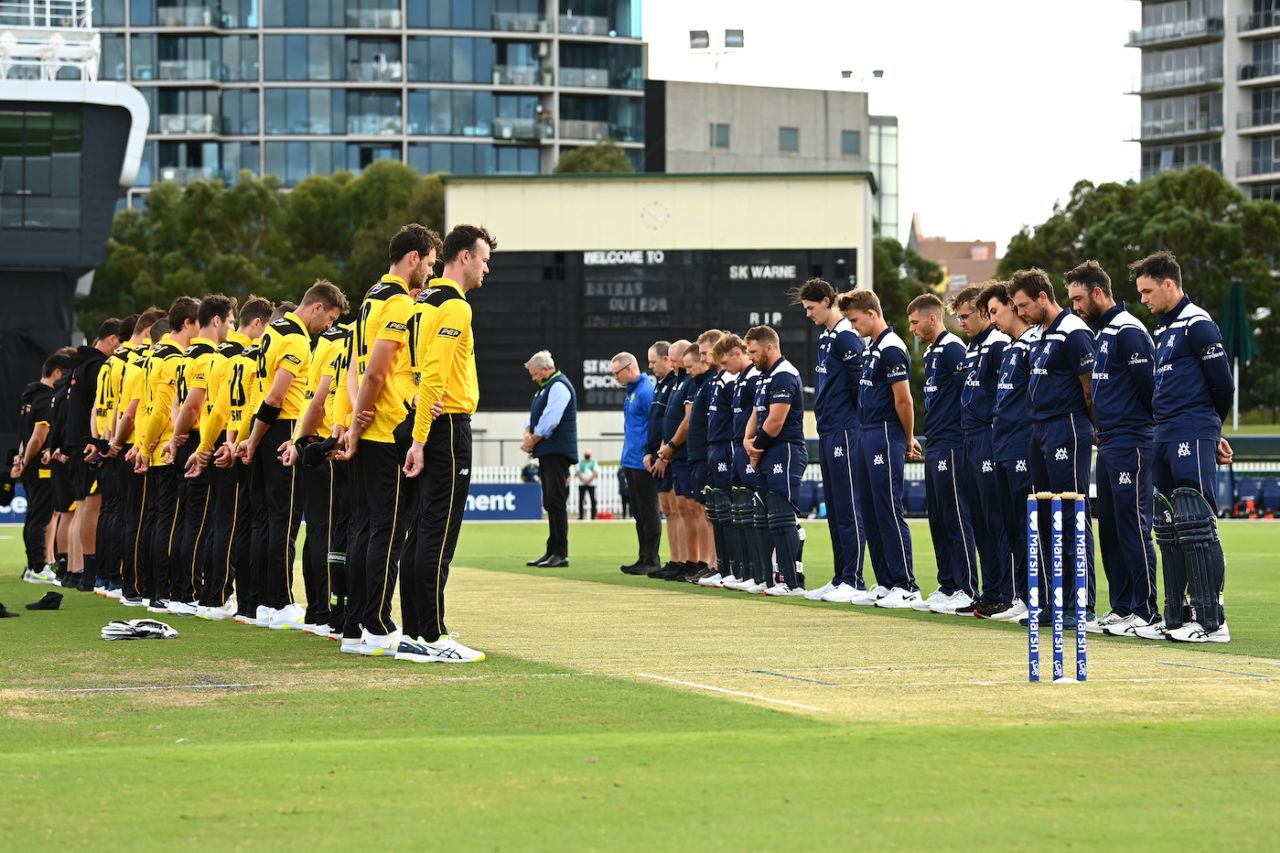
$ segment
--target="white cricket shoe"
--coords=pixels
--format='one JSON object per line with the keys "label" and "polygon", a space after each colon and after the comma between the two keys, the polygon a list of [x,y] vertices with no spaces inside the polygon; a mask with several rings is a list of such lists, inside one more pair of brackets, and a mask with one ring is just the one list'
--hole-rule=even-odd
{"label": "white cricket shoe", "polygon": [[769,587],[763,582],[750,581],[746,585],[739,587],[740,590],[749,594],[760,594],[766,592]]}
{"label": "white cricket shoe", "polygon": [[302,627],[302,632],[326,638],[329,636],[331,628],[328,624],[322,623],[304,623]]}
{"label": "white cricket shoe", "polygon": [[374,634],[366,630],[362,630],[362,635],[360,639],[361,645],[358,653],[368,656],[395,656],[401,639],[399,631],[386,635]]}
{"label": "white cricket shoe", "polygon": [[1213,632],[1206,631],[1198,622],[1186,622],[1181,627],[1167,631],[1167,637],[1170,641],[1185,643],[1230,643],[1229,629],[1225,622]]}
{"label": "white cricket shoe", "polygon": [[722,578],[720,585],[722,588],[737,589],[737,585],[742,582],[732,574],[731,574]]}
{"label": "white cricket shoe", "polygon": [[241,624],[253,626],[256,625],[256,618],[238,613],[233,616],[233,621]]}
{"label": "white cricket shoe", "polygon": [[855,596],[851,598],[850,603],[856,606],[874,606],[878,600],[884,597],[889,593],[889,589],[881,585],[877,585],[867,590],[859,590]]}
{"label": "white cricket shoe", "polygon": [[257,627],[269,627],[271,609],[263,605],[258,605],[255,611],[255,618],[251,624]]}
{"label": "white cricket shoe", "polygon": [[362,654],[361,649],[363,646],[362,638],[355,638],[341,637],[340,652],[351,654]]}
{"label": "white cricket shoe", "polygon": [[947,597],[946,602],[940,602],[931,608],[931,612],[954,615],[972,616],[974,600],[969,594],[961,590]]}
{"label": "white cricket shoe", "polygon": [[912,602],[919,600],[920,596],[919,591],[910,591],[896,587],[889,591],[886,595],[875,602],[875,606],[887,609],[906,609],[911,607]]}
{"label": "white cricket shoe", "polygon": [[842,583],[835,586],[828,592],[821,597],[821,601],[839,603],[849,603],[861,592],[851,585],[846,583]]}
{"label": "white cricket shoe", "polygon": [[1012,622],[1016,622],[1027,615],[1027,608],[1023,600],[1015,599],[1013,603],[1005,610],[996,613],[988,617],[993,621]]}
{"label": "white cricket shoe", "polygon": [[773,597],[807,597],[805,589],[802,587],[791,588],[784,584],[777,584],[766,589],[764,594]]}
{"label": "white cricket shoe", "polygon": [[718,573],[701,578],[697,581],[697,585],[704,587],[711,587],[718,588],[722,586],[724,579],[722,575]]}
{"label": "white cricket shoe", "polygon": [[1127,618],[1119,615],[1114,611],[1110,611],[1102,617],[1085,621],[1085,633],[1096,634],[1102,634],[1107,626],[1118,623]]}
{"label": "white cricket shoe", "polygon": [[1096,621],[1102,633],[1111,636],[1134,636],[1133,631],[1135,624],[1147,624],[1143,619],[1135,614],[1107,621],[1112,614],[1110,613],[1105,617]]}
{"label": "white cricket shoe", "polygon": [[822,600],[824,596],[835,588],[834,583],[827,583],[821,587],[811,590],[806,591],[805,598],[809,600]]}
{"label": "white cricket shoe", "polygon": [[927,597],[912,603],[911,609],[923,612],[930,612],[935,604],[942,604],[951,600],[953,596],[943,592],[941,588],[938,588]]}
{"label": "white cricket shoe", "polygon": [[188,616],[195,616],[197,607],[194,603],[175,601],[170,601],[167,605],[167,612],[173,615]]}
{"label": "white cricket shoe", "polygon": [[422,637],[400,641],[395,656],[396,660],[424,663],[464,663],[479,662],[486,659],[485,653],[466,646],[445,634],[434,642],[426,642]]}
{"label": "white cricket shoe", "polygon": [[269,610],[269,619],[267,627],[272,630],[302,630],[305,611],[300,604],[293,603],[282,608]]}
{"label": "white cricket shoe", "polygon": [[1168,639],[1169,631],[1163,622],[1161,617],[1158,615],[1149,623],[1142,624],[1137,622],[1132,627],[1132,636],[1142,639],[1151,640],[1164,640]]}

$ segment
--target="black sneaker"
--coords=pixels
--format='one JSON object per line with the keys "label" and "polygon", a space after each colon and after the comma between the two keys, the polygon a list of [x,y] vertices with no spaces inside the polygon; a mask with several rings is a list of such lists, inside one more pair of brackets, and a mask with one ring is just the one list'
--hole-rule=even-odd
{"label": "black sneaker", "polygon": [[697,579],[703,576],[708,569],[707,564],[699,562],[700,563],[685,563],[686,570],[675,579],[686,582],[696,582]]}
{"label": "black sneaker", "polygon": [[686,563],[668,562],[659,571],[650,574],[650,577],[662,580],[674,580],[686,571]]}
{"label": "black sneaker", "polygon": [[79,583],[76,589],[82,592],[93,592],[96,581],[96,577],[86,570],[81,572],[79,576]]}
{"label": "black sneaker", "polygon": [[622,572],[629,575],[638,576],[645,576],[661,569],[661,565],[636,563],[635,564],[620,567]]}
{"label": "black sneaker", "polygon": [[991,619],[1000,614],[1008,611],[1012,606],[1010,603],[996,600],[980,603],[973,609],[974,615],[981,619]]}

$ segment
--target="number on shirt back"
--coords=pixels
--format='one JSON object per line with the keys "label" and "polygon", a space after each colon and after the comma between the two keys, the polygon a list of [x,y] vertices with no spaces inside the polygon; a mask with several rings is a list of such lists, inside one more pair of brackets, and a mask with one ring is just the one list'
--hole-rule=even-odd
{"label": "number on shirt back", "polygon": [[247,395],[244,386],[244,362],[238,361],[233,367],[232,371],[231,398],[231,405],[239,407],[243,407],[247,402]]}
{"label": "number on shirt back", "polygon": [[372,303],[367,300],[361,305],[359,319],[356,325],[356,348],[359,371],[362,376],[364,369],[360,361],[368,356],[367,325],[372,308]]}

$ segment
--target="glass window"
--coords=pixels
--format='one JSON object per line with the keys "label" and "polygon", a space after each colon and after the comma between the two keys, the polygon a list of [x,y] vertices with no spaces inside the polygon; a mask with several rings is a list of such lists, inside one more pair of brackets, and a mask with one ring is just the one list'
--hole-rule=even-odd
{"label": "glass window", "polygon": [[710,128],[710,146],[713,148],[728,149],[730,146],[730,126],[726,123],[711,123]]}
{"label": "glass window", "polygon": [[860,131],[855,131],[843,130],[841,133],[841,150],[843,155],[848,156],[861,156],[861,136]]}
{"label": "glass window", "polygon": [[125,35],[102,34],[101,39],[102,50],[99,73],[99,79],[106,80],[122,80],[126,78]]}
{"label": "glass window", "polygon": [[80,113],[18,112],[2,111],[0,115],[0,227],[12,228],[69,230],[79,228],[82,155],[82,130]]}
{"label": "glass window", "polygon": [[798,128],[790,127],[779,127],[779,150],[782,152],[799,152],[799,132]]}
{"label": "glass window", "polygon": [[155,11],[155,0],[131,0],[130,5],[130,21],[133,26],[152,26],[156,24]]}
{"label": "glass window", "polygon": [[222,122],[222,133],[230,135],[250,135],[259,133],[258,93],[256,89],[225,89],[222,94],[221,104]]}
{"label": "glass window", "polygon": [[94,26],[123,26],[125,22],[125,0],[98,0],[94,3],[92,19]]}

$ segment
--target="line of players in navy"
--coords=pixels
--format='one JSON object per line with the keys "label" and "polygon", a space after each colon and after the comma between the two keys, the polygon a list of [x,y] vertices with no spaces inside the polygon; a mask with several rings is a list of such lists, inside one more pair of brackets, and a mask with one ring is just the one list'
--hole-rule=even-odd
{"label": "line of players in navy", "polygon": [[[818,588],[807,588],[796,503],[807,460],[802,376],[782,354],[776,330],[756,325],[743,336],[710,330],[694,344],[660,342],[649,352],[650,364],[673,358],[653,390],[652,439],[644,463],[669,498],[662,505],[670,520],[676,500],[702,502],[715,545],[702,562],[689,557],[643,571],[650,576],[754,593],[1026,623],[1027,496],[1039,492],[1088,494],[1109,591],[1109,612],[1097,617],[1093,525],[1089,524],[1086,631],[1153,640],[1226,643],[1231,639],[1222,602],[1224,561],[1216,527],[1216,465],[1231,463],[1232,451],[1221,430],[1235,391],[1219,328],[1207,312],[1187,298],[1175,256],[1159,251],[1129,266],[1142,301],[1155,318],[1155,336],[1113,296],[1110,277],[1092,260],[1065,273],[1071,308],[1058,305],[1050,277],[1040,269],[1018,271],[1010,280],[966,287],[945,304],[929,292],[908,305],[909,329],[924,349],[924,448],[915,436],[910,348],[886,322],[877,294],[864,288],[841,294],[821,278],[809,280],[790,295],[820,328],[813,398],[823,490],[834,560],[833,577]],[[904,515],[904,469],[908,459],[924,462],[929,527],[937,564],[936,589],[925,597],[915,571],[911,532]],[[695,524],[685,521],[671,546],[689,554]],[[1157,542],[1165,589],[1164,607],[1157,601]],[[947,329],[947,307],[968,340]],[[1046,505],[1039,530],[1050,528]]]}

